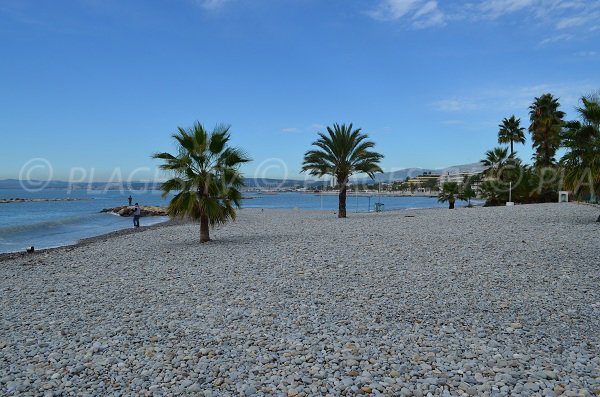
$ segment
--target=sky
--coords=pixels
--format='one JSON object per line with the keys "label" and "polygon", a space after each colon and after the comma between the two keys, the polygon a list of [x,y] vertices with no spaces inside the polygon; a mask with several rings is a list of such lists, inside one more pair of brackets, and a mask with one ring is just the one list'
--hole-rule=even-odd
{"label": "sky", "polygon": [[[165,179],[151,153],[176,150],[171,134],[198,121],[210,129],[221,122],[231,125],[231,143],[244,149],[254,160],[243,167],[244,176],[263,178],[305,178],[300,172],[303,155],[324,128],[335,123],[351,123],[369,135],[384,158],[381,165],[385,172],[411,167],[435,168],[476,162],[497,144],[498,125],[505,116],[517,115],[526,129],[529,124],[528,107],[536,97],[548,92],[558,96],[568,119],[574,119],[580,96],[600,91],[600,0],[472,0],[468,1],[390,0],[63,0],[56,1],[0,0],[0,178],[69,179],[87,181]],[[530,140],[516,148],[520,157],[529,162],[532,152]]]}

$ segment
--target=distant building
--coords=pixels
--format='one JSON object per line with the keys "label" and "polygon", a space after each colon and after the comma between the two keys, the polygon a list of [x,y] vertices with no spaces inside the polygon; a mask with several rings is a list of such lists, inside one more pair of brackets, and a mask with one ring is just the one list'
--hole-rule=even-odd
{"label": "distant building", "polygon": [[431,193],[441,187],[444,183],[455,182],[461,185],[466,182],[470,184],[472,188],[476,189],[481,184],[479,183],[481,172],[462,172],[457,169],[454,171],[445,171],[440,174],[435,174],[431,172],[426,172],[418,176],[404,180],[395,181],[394,184],[407,184],[410,188],[410,190],[425,193]]}
{"label": "distant building", "polygon": [[439,181],[440,185],[450,182],[455,182],[462,185],[465,181],[470,180],[479,175],[479,173],[467,172],[456,172],[452,173],[450,172],[446,172],[439,176]]}
{"label": "distant building", "polygon": [[408,184],[420,187],[420,186],[432,184],[433,184],[434,180],[436,184],[439,183],[439,182],[441,175],[429,173],[427,173],[408,180],[407,182]]}
{"label": "distant building", "polygon": [[431,172],[427,172],[421,175],[407,180],[406,182],[410,187],[412,191],[416,191],[421,193],[432,192],[432,190],[436,190],[438,187],[440,175],[438,174],[432,174]]}

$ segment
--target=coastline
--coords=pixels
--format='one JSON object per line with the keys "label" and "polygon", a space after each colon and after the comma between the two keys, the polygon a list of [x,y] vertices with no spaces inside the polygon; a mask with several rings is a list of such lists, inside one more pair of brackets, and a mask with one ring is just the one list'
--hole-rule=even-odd
{"label": "coastline", "polygon": [[69,251],[99,241],[107,240],[155,229],[179,225],[193,222],[191,220],[170,218],[166,221],[147,226],[142,226],[139,228],[135,228],[131,227],[97,235],[81,239],[75,243],[62,245],[55,247],[36,249],[34,253],[28,253],[25,251],[21,251],[0,253],[0,264],[5,261],[14,259],[25,258],[29,258],[33,259],[38,255],[46,255],[50,253],[65,251]]}
{"label": "coastline", "polygon": [[[133,233],[158,227],[166,227],[192,221],[190,220],[186,221],[179,219],[171,219],[149,226],[143,226],[137,230],[129,227],[105,233],[101,233],[95,236],[87,237],[78,240],[74,243],[67,243],[56,246],[44,248],[36,248],[35,253],[44,253],[64,248],[77,246],[100,239],[108,238]],[[318,213],[337,213],[337,210],[327,209],[297,208],[278,208],[242,207],[241,210],[261,210],[274,211],[278,210],[285,211],[301,211],[307,213],[313,212]],[[32,255],[26,253],[24,244],[22,250],[7,252],[0,252],[0,262],[15,257],[23,257]],[[411,210],[444,209],[437,207],[413,207],[411,208],[385,208],[384,212],[391,212]],[[128,206],[123,206],[119,207],[102,209],[100,212],[116,216],[121,216],[115,212],[111,212],[111,210],[118,210],[124,208],[131,208]],[[369,211],[352,211],[348,214],[365,214],[375,212],[373,209]],[[164,207],[146,206],[141,208],[155,209]],[[76,201],[74,200],[56,199],[55,201]],[[467,208],[464,206],[456,208]],[[474,205],[474,207],[479,207],[479,205]],[[152,218],[152,216],[147,217]]]}
{"label": "coastline", "polygon": [[[111,239],[127,235],[160,228],[182,225],[196,222],[188,219],[176,218],[171,218],[166,221],[147,226],[142,225],[139,229],[130,227],[81,239],[75,243],[46,248],[36,249],[34,254],[30,254],[23,250],[19,251],[0,253],[0,264],[4,261],[19,258],[34,258],[39,254],[47,254],[51,252],[63,250],[69,250],[89,244],[97,241]],[[300,212],[308,214],[311,213],[319,214],[324,213],[337,213],[337,211],[296,208],[242,208],[237,211],[267,211],[271,212],[278,211],[294,213]],[[382,212],[368,211],[349,212],[350,217],[358,215],[392,213],[411,211],[443,211],[448,209],[441,207],[427,208],[416,207],[412,208],[396,208],[386,209]],[[463,206],[457,206],[454,210],[474,210],[478,208],[487,208],[480,204],[475,204],[471,207]],[[573,204],[600,207],[600,205],[596,204],[581,202],[573,202]],[[536,204],[523,204],[523,206],[534,205]],[[502,208],[500,207],[491,207],[492,208]],[[119,215],[110,213],[113,215]]]}

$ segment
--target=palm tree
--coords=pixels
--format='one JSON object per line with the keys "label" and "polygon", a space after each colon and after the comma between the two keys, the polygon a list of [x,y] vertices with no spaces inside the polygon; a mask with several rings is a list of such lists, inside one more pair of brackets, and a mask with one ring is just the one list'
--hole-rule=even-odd
{"label": "palm tree", "polygon": [[346,218],[346,202],[347,184],[350,176],[355,173],[365,173],[373,179],[375,173],[382,172],[379,163],[383,155],[370,150],[375,146],[374,142],[367,140],[368,136],[361,133],[361,129],[353,129],[352,124],[346,125],[333,124],[333,127],[327,127],[328,134],[318,133],[319,137],[312,145],[318,148],[307,151],[304,156],[302,172],[309,171],[310,175],[321,177],[325,175],[332,175],[339,186],[339,205],[338,218]]}
{"label": "palm tree", "polygon": [[498,143],[502,144],[509,143],[510,145],[510,150],[511,156],[514,152],[513,143],[515,142],[524,144],[525,142],[524,128],[520,126],[520,119],[518,119],[513,115],[509,118],[504,118],[499,126],[498,139]]}
{"label": "palm tree", "polygon": [[517,163],[516,170],[518,174],[518,183],[513,183],[512,190],[512,201],[522,203],[534,203],[540,201],[540,193],[539,189],[540,183],[540,173],[533,167]]}
{"label": "palm tree", "polygon": [[560,145],[560,135],[563,123],[564,112],[557,110],[560,106],[559,100],[551,94],[545,94],[540,97],[536,97],[533,104],[530,107],[530,119],[531,123],[529,129],[533,142],[533,147],[536,152],[534,158],[536,167],[552,167],[555,161],[555,155]]}
{"label": "palm tree", "polygon": [[458,197],[459,199],[459,188],[458,183],[454,182],[447,182],[442,185],[442,188],[438,195],[438,202],[442,203],[447,202],[449,203],[449,209],[455,209],[455,202]]}
{"label": "palm tree", "polygon": [[[486,168],[482,174],[487,178],[487,183],[481,188],[482,196],[486,197],[489,205],[496,205],[497,200],[502,197],[502,193],[507,193],[513,189],[520,181],[522,167],[519,159],[515,157],[514,153],[508,155],[508,148],[497,147],[486,152],[486,158],[480,161]],[[497,192],[490,192],[493,188]]]}
{"label": "palm tree", "polygon": [[486,168],[483,173],[485,177],[497,178],[501,176],[505,167],[509,166],[515,158],[514,153],[509,155],[508,152],[508,148],[497,147],[493,149],[486,152],[486,158],[481,160],[482,165]]}
{"label": "palm tree", "polygon": [[486,200],[485,206],[496,206],[507,201],[506,200],[504,192],[504,189],[498,186],[498,182],[494,180],[485,180],[480,184],[479,188],[479,192],[482,198],[485,198]]}
{"label": "palm tree", "polygon": [[587,193],[592,200],[596,195],[597,188],[600,183],[600,98],[596,96],[581,97],[582,107],[577,108],[581,121],[571,121],[566,123],[563,135],[563,146],[567,149],[567,153],[561,158],[560,163],[565,172],[565,186],[572,191],[578,198]]}
{"label": "palm tree", "polygon": [[468,202],[468,207],[471,207],[471,199],[475,198],[476,197],[476,193],[469,184],[462,189],[462,190],[459,194],[459,199]]}
{"label": "palm tree", "polygon": [[178,128],[178,132],[172,135],[178,145],[178,153],[174,155],[165,152],[155,154],[151,157],[164,160],[159,169],[173,172],[175,176],[162,184],[163,197],[173,190],[178,192],[169,203],[168,210],[169,216],[188,217],[200,221],[200,243],[210,242],[209,227],[235,219],[236,213],[234,207],[240,207],[241,195],[239,189],[243,184],[243,178],[239,170],[240,164],[251,161],[242,150],[228,146],[230,138],[229,126],[221,125],[214,128],[212,132],[207,132],[201,123],[197,122],[189,129]]}

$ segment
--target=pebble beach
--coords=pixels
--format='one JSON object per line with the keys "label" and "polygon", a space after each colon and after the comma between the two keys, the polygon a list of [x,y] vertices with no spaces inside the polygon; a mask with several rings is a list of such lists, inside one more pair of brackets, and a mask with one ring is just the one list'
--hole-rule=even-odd
{"label": "pebble beach", "polygon": [[600,223],[595,222],[600,208],[569,203],[487,208],[428,209],[352,214],[341,220],[331,211],[313,211],[242,209],[236,221],[211,230],[213,241],[199,245],[199,225],[177,223],[116,236],[101,237],[75,246],[3,258],[0,263],[0,395],[39,396],[338,396],[342,395],[425,396],[600,396]]}

